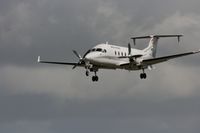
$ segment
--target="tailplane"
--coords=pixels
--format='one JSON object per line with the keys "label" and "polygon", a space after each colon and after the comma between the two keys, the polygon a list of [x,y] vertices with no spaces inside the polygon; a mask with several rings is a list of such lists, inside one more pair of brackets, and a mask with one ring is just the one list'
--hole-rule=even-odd
{"label": "tailplane", "polygon": [[180,41],[180,37],[184,36],[182,35],[152,35],[148,36],[143,36],[130,38],[133,39],[134,45],[136,44],[136,40],[139,39],[143,39],[150,38],[149,44],[148,47],[147,47],[144,49],[143,50],[146,54],[146,56],[151,56],[149,57],[155,58],[156,56],[157,45],[159,38],[164,38],[169,37],[167,38],[172,37],[177,37],[178,39],[178,44]]}

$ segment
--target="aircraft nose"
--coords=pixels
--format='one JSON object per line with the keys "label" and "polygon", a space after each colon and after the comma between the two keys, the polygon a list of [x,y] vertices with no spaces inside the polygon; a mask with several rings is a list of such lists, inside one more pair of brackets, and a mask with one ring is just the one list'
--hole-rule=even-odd
{"label": "aircraft nose", "polygon": [[95,52],[91,53],[88,53],[85,57],[86,60],[92,60],[97,56]]}
{"label": "aircraft nose", "polygon": [[85,58],[85,59],[90,60],[92,57],[91,53],[90,53],[86,55]]}

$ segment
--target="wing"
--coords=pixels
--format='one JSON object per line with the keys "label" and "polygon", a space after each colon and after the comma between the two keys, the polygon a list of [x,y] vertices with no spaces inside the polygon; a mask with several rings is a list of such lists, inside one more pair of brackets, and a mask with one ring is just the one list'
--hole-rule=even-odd
{"label": "wing", "polygon": [[42,63],[53,64],[66,65],[76,66],[74,65],[78,66],[82,66],[82,64],[76,63],[62,62],[58,62],[44,61],[40,60],[40,56],[38,56],[38,63]]}
{"label": "wing", "polygon": [[142,63],[144,65],[151,65],[163,62],[168,61],[168,60],[180,57],[189,55],[199,53],[200,51],[199,49],[198,51],[196,51],[184,53],[173,55],[161,57],[149,59],[143,60]]}

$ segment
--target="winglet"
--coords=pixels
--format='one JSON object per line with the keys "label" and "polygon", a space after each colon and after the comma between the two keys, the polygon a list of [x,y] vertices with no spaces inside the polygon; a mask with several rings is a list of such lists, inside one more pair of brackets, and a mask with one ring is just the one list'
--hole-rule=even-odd
{"label": "winglet", "polygon": [[40,61],[40,56],[38,56],[37,62],[39,63],[41,60]]}
{"label": "winglet", "polygon": [[193,51],[193,53],[199,53],[200,52],[200,48],[198,51]]}

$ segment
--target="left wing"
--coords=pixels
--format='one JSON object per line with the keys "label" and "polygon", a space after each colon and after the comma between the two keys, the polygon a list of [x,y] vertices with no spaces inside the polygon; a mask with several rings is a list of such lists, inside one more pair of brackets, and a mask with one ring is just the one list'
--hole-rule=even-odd
{"label": "left wing", "polygon": [[161,57],[149,59],[143,60],[141,63],[144,65],[151,65],[163,62],[168,61],[168,60],[180,57],[189,55],[199,53],[200,51],[200,50],[196,51],[195,51],[184,53],[173,55]]}
{"label": "left wing", "polygon": [[58,62],[44,61],[40,60],[40,56],[38,56],[38,61],[37,59],[38,63],[43,63],[54,64],[67,65],[78,66],[82,66],[82,64],[78,63],[74,63],[62,62]]}

